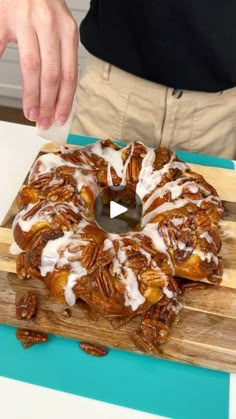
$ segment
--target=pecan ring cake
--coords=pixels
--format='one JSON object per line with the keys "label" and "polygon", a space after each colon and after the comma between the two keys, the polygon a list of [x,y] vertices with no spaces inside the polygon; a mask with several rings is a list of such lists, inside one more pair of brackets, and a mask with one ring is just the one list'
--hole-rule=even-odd
{"label": "pecan ring cake", "polygon": [[[166,341],[170,324],[179,310],[178,296],[181,292],[181,283],[175,277],[197,281],[205,279],[218,284],[222,276],[222,261],[218,255],[221,245],[219,222],[223,214],[221,201],[214,188],[200,175],[195,173],[172,152],[165,148],[152,149],[139,142],[133,142],[121,148],[109,140],[104,140],[88,146],[54,154],[45,154],[38,158],[30,172],[28,184],[22,187],[18,197],[19,212],[15,218],[13,227],[15,243],[11,251],[17,253],[17,273],[20,278],[34,277],[43,281],[55,298],[65,301],[71,306],[82,299],[92,311],[110,320],[115,326],[119,326],[137,315],[142,315],[141,325],[135,336],[136,343],[148,350],[154,351],[162,343]],[[99,228],[94,219],[94,202],[98,194],[106,188],[119,185],[128,185],[141,199],[143,209],[141,220],[135,230],[128,233],[118,234],[109,233]],[[131,197],[122,196],[123,202]]]}

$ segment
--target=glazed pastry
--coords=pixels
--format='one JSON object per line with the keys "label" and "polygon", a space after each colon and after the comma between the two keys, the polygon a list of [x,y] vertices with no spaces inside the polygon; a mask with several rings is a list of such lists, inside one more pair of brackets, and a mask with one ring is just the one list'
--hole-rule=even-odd
{"label": "glazed pastry", "polygon": [[[17,253],[17,272],[19,277],[27,278],[31,276],[42,280],[49,289],[52,296],[65,301],[72,306],[80,299],[87,303],[92,310],[114,322],[117,318],[124,322],[138,314],[142,314],[146,323],[153,317],[153,310],[163,301],[176,314],[179,308],[177,297],[180,287],[174,279],[175,276],[199,281],[205,279],[216,283],[220,281],[222,276],[222,261],[218,255],[221,245],[220,233],[218,224],[223,214],[223,207],[215,189],[205,181],[203,177],[191,171],[187,164],[180,161],[174,153],[164,148],[154,149],[148,148],[140,142],[135,142],[120,148],[108,139],[85,147],[56,154],[45,154],[36,161],[30,173],[28,184],[22,188],[18,198],[20,210],[15,219],[13,227],[16,245],[11,248]],[[129,233],[113,234],[101,230],[94,221],[93,212],[94,200],[99,192],[114,185],[128,185],[142,199],[143,213],[139,224],[135,230]],[[155,313],[155,321],[161,321],[165,326],[169,321],[160,320],[160,312],[159,317]],[[123,202],[130,197],[122,196]]]}

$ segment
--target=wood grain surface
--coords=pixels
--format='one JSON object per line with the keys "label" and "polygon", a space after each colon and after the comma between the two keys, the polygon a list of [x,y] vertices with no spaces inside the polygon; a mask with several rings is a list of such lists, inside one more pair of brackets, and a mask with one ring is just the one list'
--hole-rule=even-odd
{"label": "wood grain surface", "polygon": [[[203,285],[203,289],[187,289],[181,302],[183,306],[178,320],[172,327],[169,342],[162,347],[163,352],[160,356],[164,358],[185,363],[236,373],[236,172],[230,170],[191,165],[196,172],[203,174],[206,179],[215,186],[224,202],[225,214],[222,224],[223,238],[222,254],[225,268],[223,281],[220,286],[208,285]],[[49,297],[47,290],[39,280],[19,280],[15,274],[15,257],[9,253],[9,246],[12,241],[12,222],[17,211],[17,205],[14,201],[0,228],[0,323],[35,330],[79,340],[103,344],[109,347],[140,353],[132,341],[132,334],[138,326],[140,319],[136,318],[118,330],[114,330],[108,321],[101,318],[95,321],[90,320],[81,307],[77,305],[71,309],[72,314],[71,318],[64,318],[61,314],[67,305],[58,302]],[[38,296],[39,308],[37,317],[31,321],[17,320],[15,314],[15,301],[30,290]],[[50,146],[44,151],[57,151],[57,145]]]}

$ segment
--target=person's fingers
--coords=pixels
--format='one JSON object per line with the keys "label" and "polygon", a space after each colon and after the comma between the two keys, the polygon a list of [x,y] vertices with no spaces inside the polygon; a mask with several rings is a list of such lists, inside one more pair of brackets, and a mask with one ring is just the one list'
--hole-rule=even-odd
{"label": "person's fingers", "polygon": [[58,94],[56,108],[55,119],[58,124],[63,125],[68,118],[71,110],[74,96],[77,84],[78,62],[78,35],[77,26],[72,17],[68,22],[68,28],[64,29],[63,35],[61,39],[61,79]]}
{"label": "person's fingers", "polygon": [[41,129],[46,129],[50,127],[54,120],[55,108],[58,91],[60,76],[60,47],[59,38],[57,32],[57,28],[53,27],[49,20],[45,26],[44,30],[38,32],[38,38],[40,50],[41,60],[40,96],[40,114],[37,123]]}
{"label": "person's fingers", "polygon": [[27,118],[32,121],[36,121],[39,115],[40,87],[40,59],[38,43],[36,34],[33,28],[25,26],[20,32],[18,38],[18,42],[20,62],[22,76],[23,88],[23,107],[24,113]]}

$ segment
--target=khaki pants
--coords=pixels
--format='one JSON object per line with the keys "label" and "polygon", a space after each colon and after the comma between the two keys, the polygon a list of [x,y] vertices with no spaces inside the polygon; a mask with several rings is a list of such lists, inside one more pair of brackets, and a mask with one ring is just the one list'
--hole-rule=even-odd
{"label": "khaki pants", "polygon": [[231,159],[236,157],[236,88],[216,93],[209,93],[181,90],[177,90],[139,78],[90,55],[78,87],[75,111],[71,132],[98,138],[129,141],[138,140],[143,141],[146,145],[157,146],[163,146],[197,153],[213,155]]}

